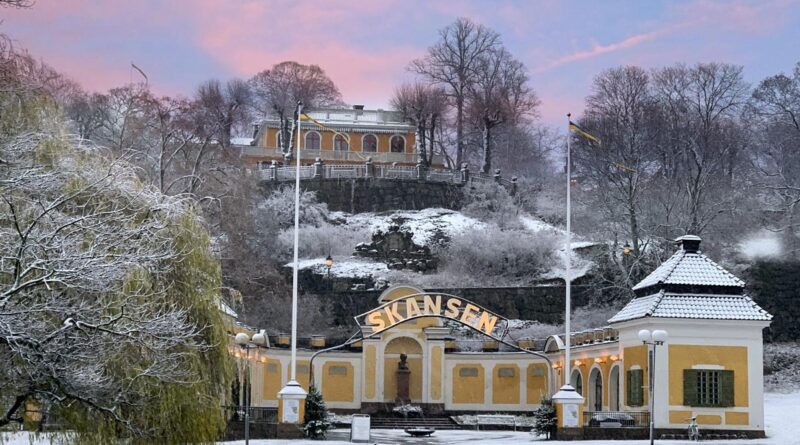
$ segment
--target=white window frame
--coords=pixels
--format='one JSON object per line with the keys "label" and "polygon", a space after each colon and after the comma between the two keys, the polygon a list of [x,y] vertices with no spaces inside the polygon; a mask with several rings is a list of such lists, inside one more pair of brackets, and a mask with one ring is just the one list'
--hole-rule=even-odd
{"label": "white window frame", "polygon": [[[360,151],[367,153],[375,153],[379,152],[380,146],[380,140],[377,135],[376,135],[372,133],[367,133],[363,135],[362,136],[361,140],[362,146],[362,150]],[[374,152],[372,151],[366,151],[364,141],[367,136],[373,136],[375,139],[376,143],[376,147]]]}
{"label": "white window frame", "polygon": [[[405,136],[400,134],[395,134],[390,137],[389,142],[389,148],[390,152],[395,153],[406,153],[407,148],[408,144],[407,140]],[[403,151],[399,152],[393,152],[392,149],[392,141],[395,137],[399,137],[403,139]]]}
{"label": "white window frame", "polygon": [[[303,147],[304,150],[317,150],[321,151],[322,147],[322,139],[321,135],[318,131],[314,130],[310,130],[306,132],[304,136]],[[319,148],[317,149],[312,149],[308,148],[308,138],[311,134],[315,134],[318,136],[319,140]]]}

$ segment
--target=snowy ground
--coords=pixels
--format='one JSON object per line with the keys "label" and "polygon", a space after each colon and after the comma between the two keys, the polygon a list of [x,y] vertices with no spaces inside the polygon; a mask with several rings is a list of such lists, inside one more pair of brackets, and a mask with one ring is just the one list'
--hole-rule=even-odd
{"label": "snowy ground", "polygon": [[[530,443],[555,444],[574,444],[577,442],[544,441],[524,432],[498,431],[438,431],[430,438],[409,438],[404,432],[397,430],[373,430],[371,443],[382,444],[450,444],[493,445]],[[800,403],[800,392],[789,394],[767,393],[765,407],[767,438],[754,440],[719,441],[704,442],[715,445],[729,444],[742,445],[800,445],[800,425],[795,416]],[[11,435],[5,435],[0,442],[6,445],[43,445],[51,443],[45,438],[31,441],[26,433]],[[315,445],[322,442],[306,440],[250,440],[252,445]],[[333,430],[326,444],[335,445],[349,444],[348,440],[349,430]],[[594,441],[592,445],[646,445],[649,441]],[[656,443],[672,445],[693,445],[697,442],[657,440]],[[244,445],[244,441],[222,442],[220,445]]]}

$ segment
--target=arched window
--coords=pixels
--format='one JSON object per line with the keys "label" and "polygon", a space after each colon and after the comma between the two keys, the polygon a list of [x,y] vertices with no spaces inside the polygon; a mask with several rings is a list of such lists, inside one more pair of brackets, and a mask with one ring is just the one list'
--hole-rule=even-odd
{"label": "arched window", "polygon": [[304,149],[309,150],[320,150],[321,139],[319,133],[313,131],[309,131],[311,132],[306,133],[306,137]]}
{"label": "arched window", "polygon": [[378,140],[376,136],[371,134],[368,134],[362,137],[362,151],[367,152],[378,152]]}
{"label": "arched window", "polygon": [[588,396],[589,400],[589,407],[595,411],[602,411],[602,396],[603,388],[602,375],[598,367],[590,371]]}
{"label": "arched window", "polygon": [[572,373],[571,380],[571,384],[575,390],[578,394],[583,395],[582,392],[583,389],[582,384],[582,376],[579,370],[575,369]]}
{"label": "arched window", "polygon": [[278,131],[276,133],[276,139],[275,148],[281,149],[282,148],[281,141],[281,131],[279,128]]}
{"label": "arched window", "polygon": [[334,138],[334,150],[337,151],[348,151],[349,149],[349,145],[346,139],[340,134],[336,134]]}
{"label": "arched window", "polygon": [[390,144],[392,153],[405,153],[405,140],[401,135],[396,135],[391,137]]}

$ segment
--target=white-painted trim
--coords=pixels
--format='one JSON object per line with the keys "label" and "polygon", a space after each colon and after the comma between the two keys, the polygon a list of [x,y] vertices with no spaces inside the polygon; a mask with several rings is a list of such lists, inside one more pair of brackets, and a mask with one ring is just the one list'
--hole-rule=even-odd
{"label": "white-painted trim", "polygon": [[[622,402],[623,396],[621,389],[622,389],[622,368],[621,363],[622,362],[618,361],[613,363],[609,369],[608,384],[609,399],[608,408],[613,411],[618,410],[623,406]],[[616,397],[617,405],[615,410],[612,406],[611,399],[611,390],[612,388],[611,381],[612,383],[611,376],[613,376],[615,369],[617,373],[616,386]]]}
{"label": "white-painted trim", "polygon": [[726,367],[720,365],[706,364],[699,364],[697,365],[693,365],[691,369],[704,370],[724,370],[725,368]]}
{"label": "white-painted trim", "polygon": [[[394,134],[389,137],[389,151],[393,153],[406,153],[407,151],[408,144],[407,140],[405,136],[401,134]],[[395,137],[399,137],[403,139],[403,151],[399,152],[393,152],[392,149],[392,141]]]}
{"label": "white-painted trim", "polygon": [[308,139],[309,135],[314,134],[316,134],[319,139],[319,149],[317,150],[322,150],[322,139],[321,135],[318,131],[314,130],[306,130],[306,133],[304,134],[303,149],[306,150],[306,149],[311,150],[316,150],[318,149],[314,149],[308,148]]}
{"label": "white-painted trim", "polygon": [[[345,152],[350,151],[350,145],[346,139],[342,136],[339,134],[334,134],[333,141],[333,145],[332,150],[334,151]],[[336,139],[339,138],[343,141],[347,148],[344,150],[337,150],[336,147]]]}
{"label": "white-painted trim", "polygon": [[[361,142],[362,147],[361,148],[361,152],[364,153],[376,153],[380,151],[380,140],[375,133],[364,133],[366,134],[362,135]],[[371,136],[375,137],[376,143],[376,148],[374,152],[370,151],[369,152],[364,149],[365,143],[364,145],[364,140],[367,136]]]}
{"label": "white-painted trim", "polygon": [[588,380],[587,385],[583,385],[586,389],[584,399],[587,407],[592,408],[589,410],[594,410],[594,406],[591,402],[594,397],[595,390],[593,387],[593,383],[592,374],[596,369],[600,377],[601,389],[601,402],[600,400],[601,410],[607,405],[603,405],[602,396],[602,385],[605,385],[604,382],[605,377],[600,366],[595,363],[589,369],[587,380]]}

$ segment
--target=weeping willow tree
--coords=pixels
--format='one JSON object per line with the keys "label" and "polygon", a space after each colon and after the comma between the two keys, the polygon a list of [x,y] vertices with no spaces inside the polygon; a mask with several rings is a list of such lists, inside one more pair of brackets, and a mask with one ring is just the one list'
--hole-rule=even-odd
{"label": "weeping willow tree", "polygon": [[123,160],[113,159],[107,151],[68,136],[52,93],[59,76],[25,54],[13,50],[0,35],[0,365],[0,428],[25,421],[25,409],[34,406],[56,418],[72,433],[63,435],[64,441],[76,443],[112,443],[119,439],[131,444],[214,443],[226,425],[220,407],[226,400],[233,374],[227,351],[227,332],[219,304],[220,268],[210,248],[210,239],[189,199],[165,196],[138,180],[135,169]]}

